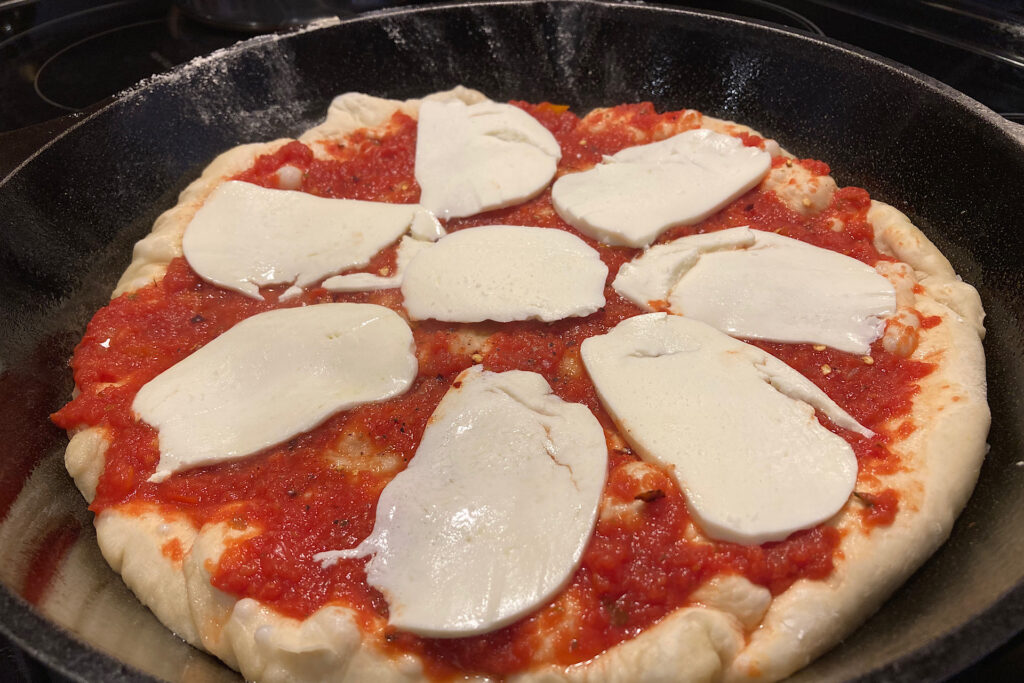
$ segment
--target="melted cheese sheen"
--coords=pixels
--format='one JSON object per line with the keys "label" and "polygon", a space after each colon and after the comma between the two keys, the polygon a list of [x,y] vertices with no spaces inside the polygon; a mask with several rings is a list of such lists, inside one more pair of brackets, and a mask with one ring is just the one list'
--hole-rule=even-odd
{"label": "melted cheese sheen", "polygon": [[733,339],[700,322],[657,312],[628,319],[605,335],[589,338],[581,345],[582,358],[604,406],[640,457],[669,469],[686,494],[690,510],[705,533],[712,538],[747,544],[781,540],[798,530],[813,527],[834,515],[848,501],[857,477],[857,461],[848,443],[821,425],[815,417],[816,408],[844,428],[872,435],[807,379],[764,351]]}
{"label": "melted cheese sheen", "polygon": [[259,287],[267,285],[293,283],[300,288],[316,282],[327,276],[347,269],[365,266],[376,253],[408,232],[421,239],[435,240],[445,233],[436,219],[421,206],[316,197],[307,193],[270,189],[239,181],[230,181],[219,186],[209,197],[186,228],[182,243],[184,255],[195,272],[207,281],[260,299]]}
{"label": "melted cheese sheen", "polygon": [[338,560],[373,555],[367,566],[367,581],[385,595],[389,605],[389,622],[398,628],[431,637],[461,637],[493,631],[522,617],[549,601],[572,578],[593,528],[606,475],[607,451],[603,430],[595,417],[584,406],[559,400],[539,374],[520,371],[492,373],[477,367],[464,371],[434,412],[410,466],[387,485],[378,502],[375,527],[371,535],[353,550],[323,552],[314,557],[328,566]]}
{"label": "melted cheese sheen", "polygon": [[668,301],[670,311],[701,320],[732,336],[795,343],[824,344],[849,353],[866,354],[885,329],[885,319],[896,312],[896,295],[892,283],[871,267],[848,256],[776,234],[739,227],[723,231],[686,237],[653,248],[621,268],[612,286],[625,297],[650,310],[652,301]]}
{"label": "melted cheese sheen", "polygon": [[746,146],[737,138],[707,130],[691,130],[658,142],[624,149],[590,170],[561,176],[552,187],[552,202],[557,212],[565,221],[585,234],[611,245],[637,247],[647,246],[669,227],[699,222],[758,184],[770,170],[771,158],[766,151]]}
{"label": "melted cheese sheen", "polygon": [[433,319],[452,322],[509,321],[533,319],[551,321],[573,316],[587,316],[605,305],[604,288],[608,270],[597,252],[577,237],[561,230],[519,226],[484,226],[454,232],[414,256],[408,266],[401,287],[406,309],[413,320]]}
{"label": "melted cheese sheen", "polygon": [[384,400],[405,392],[418,372],[412,334],[407,324],[392,310],[377,305],[338,303],[269,311],[243,321],[141,387],[131,407],[138,417],[158,429],[160,460],[151,481],[162,481],[176,471],[245,457],[309,430],[336,412],[365,403]]}
{"label": "melted cheese sheen", "polygon": [[470,105],[457,101],[443,102],[428,100],[421,103],[418,118],[415,176],[421,188],[421,203],[442,218],[463,217],[525,201],[540,193],[554,176],[562,150],[553,135],[529,114],[515,106],[487,101]]}

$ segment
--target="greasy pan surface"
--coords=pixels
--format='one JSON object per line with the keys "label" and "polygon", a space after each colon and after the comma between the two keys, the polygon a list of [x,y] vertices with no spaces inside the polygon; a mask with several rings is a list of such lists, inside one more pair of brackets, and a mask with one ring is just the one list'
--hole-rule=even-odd
{"label": "greasy pan surface", "polygon": [[260,39],[158,79],[118,100],[48,146],[0,184],[0,547],[0,627],[41,659],[76,677],[91,680],[236,680],[226,668],[173,638],[137,603],[100,559],[83,502],[61,469],[59,454],[67,441],[45,418],[67,398],[72,384],[65,363],[92,312],[103,304],[128,259],[131,245],[210,159],[233,144],[295,134],[321,117],[331,96],[349,89],[402,99],[464,83],[500,100],[512,98],[570,104],[579,114],[601,104],[650,100],[660,109],[690,107],[757,127],[793,152],[829,161],[839,185],[858,185],[909,214],[981,293],[988,312],[986,346],[993,421],[988,458],[976,491],[947,544],[868,623],[795,679],[929,680],[950,675],[995,648],[1024,625],[1024,411],[1018,388],[1024,385],[1024,232],[1020,215],[1020,182],[1024,177],[1024,145],[1010,125],[975,103],[925,77],[822,40],[747,22],[654,7],[594,2],[509,2],[440,7],[371,15],[278,40]]}

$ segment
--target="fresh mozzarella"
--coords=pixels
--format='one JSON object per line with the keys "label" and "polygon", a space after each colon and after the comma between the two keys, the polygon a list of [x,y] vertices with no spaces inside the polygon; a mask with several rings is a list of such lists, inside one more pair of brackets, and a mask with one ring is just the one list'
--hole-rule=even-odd
{"label": "fresh mozzarella", "polygon": [[[416,208],[409,230],[412,237],[418,240],[433,242],[444,236],[447,233],[434,214],[420,205],[414,205]],[[390,206],[399,206],[397,205],[387,205]]]}
{"label": "fresh mozzarella", "polygon": [[604,287],[608,271],[597,252],[577,237],[561,230],[519,226],[483,226],[451,233],[414,257],[408,266],[401,287],[406,309],[413,320],[432,319],[454,322],[476,322],[487,320],[502,322],[532,319],[552,321],[572,316],[587,316],[605,305]]}
{"label": "fresh mozzarella", "polygon": [[669,243],[652,247],[633,260],[621,266],[613,283],[613,288],[624,297],[649,310],[653,308],[652,302],[667,302],[669,294],[686,272],[696,264],[702,254],[722,249],[742,248],[754,245],[754,231],[743,227],[682,238]]}
{"label": "fresh mozzarella", "polygon": [[424,249],[430,247],[433,243],[407,237],[403,237],[399,245],[397,254],[395,272],[388,276],[381,276],[368,273],[355,273],[331,277],[324,281],[322,285],[324,289],[334,292],[370,291],[380,289],[396,288],[401,286],[407,266],[414,256]]}
{"label": "fresh mozzarella", "polygon": [[247,318],[144,385],[134,399],[132,409],[138,417],[158,430],[160,457],[156,472],[149,480],[159,482],[180,470],[241,458],[277,444],[314,427],[335,413],[364,403],[381,401],[405,392],[417,374],[417,365],[411,330],[398,314],[379,305],[342,303],[275,310]]}
{"label": "fresh mozzarella", "polygon": [[291,283],[300,288],[313,283],[332,273],[366,265],[376,253],[409,231],[421,239],[436,239],[444,233],[436,219],[422,206],[323,198],[300,192],[270,189],[239,181],[228,181],[214,190],[186,228],[182,245],[184,254],[190,265],[202,278],[219,286],[235,290],[254,298],[262,298],[258,289],[265,285]]}
{"label": "fresh mozzarella", "polygon": [[540,193],[554,175],[562,150],[553,135],[528,113],[514,106],[487,101],[469,105],[459,101],[428,101],[421,103],[418,119],[415,176],[421,188],[421,204],[443,218],[468,216],[522,202]]}
{"label": "fresh mozzarella", "polygon": [[561,176],[552,187],[552,202],[559,215],[568,223],[587,235],[611,245],[638,247],[647,246],[669,227],[697,223],[757,185],[770,170],[771,158],[768,152],[744,145],[738,138],[703,129],[688,131],[658,142],[624,149],[590,170]]}
{"label": "fresh mozzarella", "polygon": [[300,168],[290,165],[284,165],[277,170],[275,174],[277,177],[280,189],[289,190],[297,190],[301,187],[304,176],[304,172]]}
{"label": "fresh mozzarella", "polygon": [[821,411],[835,424],[866,436],[872,435],[807,379],[764,351],[731,338],[699,321],[655,312],[627,319],[607,334],[587,339],[581,346],[582,358],[602,403],[638,455],[671,471],[687,497],[690,510],[705,533],[713,538],[747,544],[781,540],[800,529],[810,528],[830,518],[847,502],[856,480],[857,462],[850,444],[818,423],[814,410]]}
{"label": "fresh mozzarella", "polygon": [[620,270],[612,287],[642,307],[652,308],[651,302],[666,302],[670,311],[701,320],[732,336],[786,342],[823,344],[849,353],[867,354],[871,343],[883,334],[886,319],[896,313],[896,295],[892,283],[874,269],[851,257],[772,233],[742,227],[685,238],[653,247]]}
{"label": "fresh mozzarella", "polygon": [[380,496],[373,533],[353,550],[322,552],[313,557],[328,566],[339,560],[373,555],[366,567],[368,582],[383,593],[389,604],[389,622],[398,628],[431,637],[460,637],[489,632],[511,623],[546,603],[565,586],[578,566],[595,521],[607,467],[607,448],[602,428],[591,412],[582,405],[561,401],[538,373],[518,371],[491,373],[477,366],[463,372],[435,410],[410,466],[387,485]]}

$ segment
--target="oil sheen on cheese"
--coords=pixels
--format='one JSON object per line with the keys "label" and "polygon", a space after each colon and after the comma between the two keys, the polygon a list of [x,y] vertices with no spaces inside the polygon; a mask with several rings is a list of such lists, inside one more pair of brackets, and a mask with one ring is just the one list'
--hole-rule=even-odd
{"label": "oil sheen on cheese", "polygon": [[830,518],[846,504],[857,478],[857,461],[850,444],[820,424],[814,413],[818,410],[836,424],[866,436],[872,435],[811,382],[771,355],[732,338],[699,321],[659,312],[629,318],[604,335],[588,338],[581,346],[581,355],[603,405],[638,455],[671,471],[686,495],[689,509],[706,536],[748,545],[781,540],[798,530],[810,528]]}
{"label": "oil sheen on cheese", "polygon": [[666,229],[679,225],[691,225],[699,222],[760,183],[770,169],[771,156],[758,148],[744,146],[738,138],[704,129],[688,131],[658,142],[627,148],[606,158],[604,162],[586,171],[563,175],[552,186],[552,202],[557,212],[564,220],[584,234],[614,246],[644,247],[650,244]]}
{"label": "oil sheen on cheese", "polygon": [[522,202],[539,194],[552,181],[562,150],[553,135],[529,114],[515,106],[487,101],[469,105],[459,101],[443,102],[428,100],[421,103],[418,115],[415,176],[421,188],[421,204],[443,219],[468,216]]}
{"label": "oil sheen on cheese", "polygon": [[414,380],[418,368],[410,329],[403,319],[388,308],[370,304],[330,303],[264,312],[244,320],[145,384],[135,397],[132,408],[137,417],[158,429],[160,456],[158,467],[150,481],[161,481],[177,471],[245,457],[314,428],[336,412],[370,402],[382,401],[405,392]]}
{"label": "oil sheen on cheese", "polygon": [[741,227],[687,237],[654,247],[621,268],[613,284],[616,292],[650,310],[652,301],[667,302],[669,311],[701,320],[734,337],[794,343],[823,344],[849,353],[866,354],[885,329],[885,320],[896,313],[896,295],[892,283],[873,268],[851,257],[777,234]]}
{"label": "oil sheen on cheese", "polygon": [[388,601],[390,625],[428,637],[461,637],[490,632],[521,618],[549,601],[573,576],[594,526],[607,468],[607,448],[601,424],[585,406],[560,400],[540,374],[521,371],[491,373],[477,366],[462,372],[433,414],[414,458],[385,488],[379,499],[373,532],[354,550],[322,552],[313,557],[328,566],[340,560],[371,556],[366,568],[368,582],[382,592]]}

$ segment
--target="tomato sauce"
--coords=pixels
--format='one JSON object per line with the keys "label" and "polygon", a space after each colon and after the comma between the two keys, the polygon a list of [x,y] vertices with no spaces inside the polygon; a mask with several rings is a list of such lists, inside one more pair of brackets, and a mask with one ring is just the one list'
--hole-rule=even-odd
{"label": "tomato sauce", "polygon": [[879,526],[888,526],[894,521],[899,507],[899,493],[890,487],[876,494],[866,493],[855,493],[856,498],[864,505],[861,511],[862,523],[866,530]]}
{"label": "tomato sauce", "polygon": [[[141,386],[243,319],[274,308],[338,301],[370,302],[402,311],[401,291],[331,294],[317,287],[283,303],[276,300],[285,287],[265,288],[262,302],[202,281],[181,257],[171,263],[162,282],[118,298],[95,314],[71,362],[80,394],[53,417],[62,428],[102,425],[112,438],[92,509],[97,512],[133,501],[172,508],[199,525],[214,522],[257,532],[230,544],[211,574],[214,586],[235,596],[256,598],[288,616],[303,618],[328,603],[350,606],[387,651],[420,654],[430,674],[443,679],[464,672],[506,675],[544,662],[567,665],[583,661],[636,634],[686,603],[693,590],[718,573],[739,574],[777,594],[799,579],[823,579],[831,573],[842,534],[828,525],[802,531],[780,542],[748,547],[694,537],[684,497],[669,474],[656,469],[639,483],[626,472],[637,457],[612,436],[605,502],[638,506],[636,515],[600,520],[578,570],[561,596],[534,614],[494,633],[463,639],[427,639],[396,631],[387,626],[388,603],[366,582],[365,560],[342,560],[325,569],[312,556],[325,550],[354,547],[372,531],[377,500],[383,488],[412,459],[430,416],[458,373],[477,362],[490,371],[527,370],[542,374],[562,399],[587,405],[611,435],[615,429],[581,364],[579,343],[642,311],[609,287],[619,267],[640,251],[603,245],[577,233],[556,215],[548,191],[523,204],[447,223],[448,231],[493,223],[533,225],[574,232],[597,250],[610,270],[604,308],[587,318],[495,325],[485,349],[475,354],[459,342],[466,326],[428,321],[413,324],[420,373],[404,396],[340,413],[306,434],[243,460],[181,472],[158,484],[147,482],[159,459],[156,431],[132,417],[131,402]],[[860,463],[862,485],[900,468],[898,459],[887,447],[890,423],[907,414],[929,365],[889,355],[877,342],[868,357],[802,344],[754,343],[808,377],[878,436],[868,439],[819,419],[851,444]],[[362,132],[329,149],[332,160],[316,159],[308,146],[295,141],[259,159],[237,179],[277,188],[277,170],[286,164],[302,170],[301,190],[320,196],[409,203],[419,199],[414,173],[416,121],[396,113],[386,136]],[[699,225],[670,229],[659,241],[742,225],[787,235],[873,263],[884,258],[875,250],[866,214],[870,200],[864,190],[843,187],[823,214],[807,218],[791,211],[773,195],[749,192]],[[699,112],[656,113],[650,104],[624,105],[581,121],[563,107],[518,103],[555,134],[564,151],[559,173],[585,169],[605,155],[701,125]],[[862,494],[864,529],[891,523],[898,509],[898,493]],[[395,264],[393,247],[380,253],[364,270],[384,273]],[[830,172],[821,161],[796,161],[816,176]],[[745,145],[763,145],[761,137],[746,135]],[[181,549],[168,546],[164,554],[177,559]]]}

